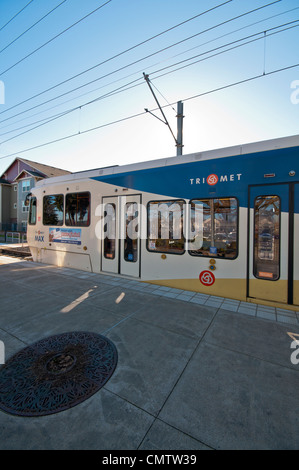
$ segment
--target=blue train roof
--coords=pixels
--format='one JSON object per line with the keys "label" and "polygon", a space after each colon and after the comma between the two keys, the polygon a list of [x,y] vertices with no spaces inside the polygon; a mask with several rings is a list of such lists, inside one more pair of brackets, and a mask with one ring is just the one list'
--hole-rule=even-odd
{"label": "blue train roof", "polygon": [[[192,199],[199,197],[223,197],[236,196],[242,206],[247,206],[248,185],[289,182],[298,181],[299,169],[299,135],[286,137],[225,148],[154,160],[120,166],[114,166],[84,171],[58,177],[44,179],[37,183],[36,187],[42,187],[55,184],[76,182],[91,179],[139,192],[146,192],[176,198]],[[291,172],[295,172],[295,176],[291,176]]]}
{"label": "blue train roof", "polygon": [[114,185],[131,189],[135,191],[146,192],[172,197],[190,199],[201,197],[216,197],[235,196],[239,198],[241,205],[247,205],[248,185],[291,182],[298,180],[299,172],[299,146],[274,149],[223,157],[206,159],[202,158],[184,163],[182,156],[179,163],[174,161],[163,166],[156,166],[149,168],[134,168],[121,171],[122,167],[117,167],[117,173],[96,176],[92,176],[92,179]]}

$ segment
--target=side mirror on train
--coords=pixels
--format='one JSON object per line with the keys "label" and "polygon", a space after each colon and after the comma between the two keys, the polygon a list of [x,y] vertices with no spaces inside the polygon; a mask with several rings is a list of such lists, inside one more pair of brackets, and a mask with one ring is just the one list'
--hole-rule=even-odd
{"label": "side mirror on train", "polygon": [[27,194],[24,202],[24,206],[29,206],[31,197],[32,195],[31,191],[30,193]]}

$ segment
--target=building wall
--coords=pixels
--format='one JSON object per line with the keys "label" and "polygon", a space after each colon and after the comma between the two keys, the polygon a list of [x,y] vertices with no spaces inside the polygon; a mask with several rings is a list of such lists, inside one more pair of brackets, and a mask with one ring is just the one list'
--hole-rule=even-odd
{"label": "building wall", "polygon": [[0,230],[17,231],[26,231],[29,207],[23,206],[27,195],[35,185],[35,178],[31,177],[26,177],[13,184],[0,184]]}
{"label": "building wall", "polygon": [[[21,231],[25,231],[28,218],[28,207],[24,206],[24,202],[27,195],[35,185],[36,181],[44,177],[47,177],[43,170],[40,171],[29,164],[18,159],[16,159],[1,177],[2,178],[11,184],[6,186],[9,189],[3,189],[4,184],[0,183],[0,224],[7,224],[11,225],[3,230]],[[50,167],[46,167],[51,174],[59,173],[69,173],[61,170]],[[32,175],[27,173],[27,171],[32,173]],[[27,186],[22,185],[27,182]],[[15,186],[18,190],[15,191]]]}
{"label": "building wall", "polygon": [[15,209],[15,205],[17,206],[18,198],[18,184],[13,184],[11,185],[10,204],[10,215],[11,223],[17,223],[17,207]]}
{"label": "building wall", "polygon": [[29,206],[24,206],[24,202],[26,198],[27,195],[35,185],[35,180],[31,177],[27,177],[20,180],[19,180],[18,184],[18,188],[17,195],[18,193],[17,210],[17,218],[19,229],[20,229],[22,225],[25,227],[27,223],[28,217]]}
{"label": "building wall", "polygon": [[4,175],[5,179],[12,183],[17,176],[24,170],[32,170],[32,167],[24,162],[17,160],[10,166],[10,167],[6,172]]}
{"label": "building wall", "polygon": [[5,185],[3,185],[3,189],[2,190],[4,205],[2,213],[3,220],[5,220],[5,223],[9,223],[10,219],[10,208],[11,190],[11,186]]}
{"label": "building wall", "polygon": [[11,189],[10,185],[2,184],[0,184],[0,223],[2,226],[10,223],[10,201]]}

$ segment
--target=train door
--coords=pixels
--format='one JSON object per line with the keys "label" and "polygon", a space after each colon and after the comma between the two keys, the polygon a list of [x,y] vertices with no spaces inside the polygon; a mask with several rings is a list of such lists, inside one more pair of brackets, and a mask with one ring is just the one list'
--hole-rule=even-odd
{"label": "train door", "polygon": [[125,196],[103,197],[103,209],[102,248],[102,271],[111,273],[127,275],[135,277],[140,277],[140,209],[141,195],[130,196]]}
{"label": "train door", "polygon": [[294,196],[293,185],[285,184],[274,184],[276,185],[253,186],[249,188],[250,215],[249,219],[249,262],[248,285],[248,296],[257,299],[289,304],[293,304],[294,282],[294,202]]}
{"label": "train door", "polygon": [[294,305],[299,305],[299,182],[294,185],[294,238],[293,242],[294,260],[294,270],[293,291],[293,301]]}

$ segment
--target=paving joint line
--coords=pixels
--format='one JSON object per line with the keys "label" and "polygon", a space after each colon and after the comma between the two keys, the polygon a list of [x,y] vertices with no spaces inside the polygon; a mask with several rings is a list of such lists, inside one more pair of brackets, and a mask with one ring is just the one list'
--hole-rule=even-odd
{"label": "paving joint line", "polygon": [[[202,441],[196,438],[190,434],[180,429],[173,425],[168,423],[159,417],[156,417],[151,427],[155,424],[156,421],[158,421],[162,423],[183,434],[188,437],[205,446],[210,448],[210,450],[215,450],[217,449]],[[147,434],[149,432],[148,430]]]}
{"label": "paving joint line", "polygon": [[[186,363],[179,375],[173,386],[168,394],[160,408],[158,413],[156,419],[158,419],[160,414],[172,393],[177,385],[190,362],[198,348],[203,338],[213,322],[218,312],[218,309],[214,314],[202,337],[198,340],[194,348],[194,349]],[[143,442],[154,423],[152,423],[152,425],[144,437]],[[164,423],[168,424],[167,422]]]}
{"label": "paving joint line", "polygon": [[219,343],[216,344],[210,341],[206,340],[206,344],[213,346],[217,346],[219,348],[224,350],[242,355],[247,357],[252,358],[261,362],[264,362],[271,365],[276,366],[277,366],[291,370],[299,374],[299,370],[297,370],[287,365],[283,365],[279,363],[269,361],[269,360],[256,356],[252,354],[240,351],[239,350],[230,348],[226,346],[220,345],[219,347]]}
{"label": "paving joint line", "polygon": [[4,328],[0,327],[0,330],[4,331],[7,334],[13,338],[19,341],[27,346],[30,346],[31,343],[27,343],[27,342],[21,339],[14,334],[8,331]]}

